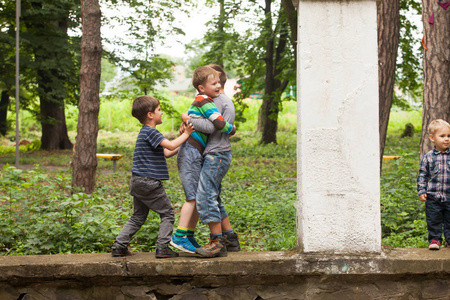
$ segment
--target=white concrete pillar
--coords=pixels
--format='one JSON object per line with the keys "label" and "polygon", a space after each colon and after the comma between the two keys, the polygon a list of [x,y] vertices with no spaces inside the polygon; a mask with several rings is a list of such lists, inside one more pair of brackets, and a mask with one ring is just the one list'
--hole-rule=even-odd
{"label": "white concrete pillar", "polygon": [[381,251],[380,196],[378,109],[378,73],[376,0],[299,0],[298,5],[298,92],[298,156],[298,176],[297,227],[298,245],[304,253],[323,252],[348,254]]}

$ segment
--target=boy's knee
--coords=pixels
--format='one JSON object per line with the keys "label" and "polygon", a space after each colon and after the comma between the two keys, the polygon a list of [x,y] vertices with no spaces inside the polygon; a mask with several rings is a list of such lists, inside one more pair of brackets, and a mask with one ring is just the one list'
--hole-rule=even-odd
{"label": "boy's knee", "polygon": [[142,226],[145,223],[147,216],[139,215],[133,215],[131,218],[131,219],[134,223],[134,224],[138,226]]}

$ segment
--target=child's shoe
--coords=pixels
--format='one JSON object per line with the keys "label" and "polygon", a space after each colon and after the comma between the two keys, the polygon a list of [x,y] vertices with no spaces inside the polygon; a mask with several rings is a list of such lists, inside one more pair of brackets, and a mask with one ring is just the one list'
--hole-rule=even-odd
{"label": "child's shoe", "polygon": [[171,249],[170,249],[168,245],[166,245],[162,247],[157,247],[156,254],[155,253],[156,258],[168,258],[177,257],[180,255]]}
{"label": "child's shoe", "polygon": [[191,237],[187,237],[188,239],[195,248],[201,248],[201,247],[193,236]]}
{"label": "child's shoe", "polygon": [[177,249],[182,251],[185,252],[194,254],[196,248],[191,244],[190,240],[186,237],[179,237],[175,235],[173,235],[170,242],[170,245]]}
{"label": "child's shoe", "polygon": [[232,232],[232,233],[224,235],[225,239],[225,244],[228,252],[238,252],[241,250],[240,245],[237,234],[234,232]]}
{"label": "child's shoe", "polygon": [[223,236],[222,238],[218,238],[214,239],[214,240],[210,238],[210,242],[206,245],[202,247],[196,249],[195,252],[196,253],[203,257],[211,258],[212,257],[226,257],[227,255],[227,249],[225,245],[225,239]]}
{"label": "child's shoe", "polygon": [[439,250],[441,245],[440,241],[432,240],[430,244],[429,245],[429,250]]}
{"label": "child's shoe", "polygon": [[129,252],[128,247],[124,246],[121,245],[115,242],[112,247],[112,253],[111,253],[113,257],[117,257],[130,256],[132,255],[130,251]]}

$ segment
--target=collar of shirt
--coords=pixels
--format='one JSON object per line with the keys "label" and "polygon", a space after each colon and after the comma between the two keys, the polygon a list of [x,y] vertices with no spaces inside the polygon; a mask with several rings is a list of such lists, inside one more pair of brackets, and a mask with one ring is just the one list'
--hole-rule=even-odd
{"label": "collar of shirt", "polygon": [[445,152],[442,152],[438,150],[435,148],[433,148],[433,151],[434,155],[445,154],[450,154],[450,147],[448,148],[447,148]]}

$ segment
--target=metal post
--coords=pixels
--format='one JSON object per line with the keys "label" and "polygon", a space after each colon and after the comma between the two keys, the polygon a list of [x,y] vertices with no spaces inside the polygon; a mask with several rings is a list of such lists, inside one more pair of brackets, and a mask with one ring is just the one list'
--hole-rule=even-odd
{"label": "metal post", "polygon": [[16,142],[15,163],[17,168],[19,165],[19,144],[20,140],[19,133],[19,75],[20,77],[19,70],[19,29],[20,31],[19,25],[21,4],[21,0],[16,0],[16,76],[15,81],[16,91],[15,95],[16,101],[16,133],[15,138]]}

